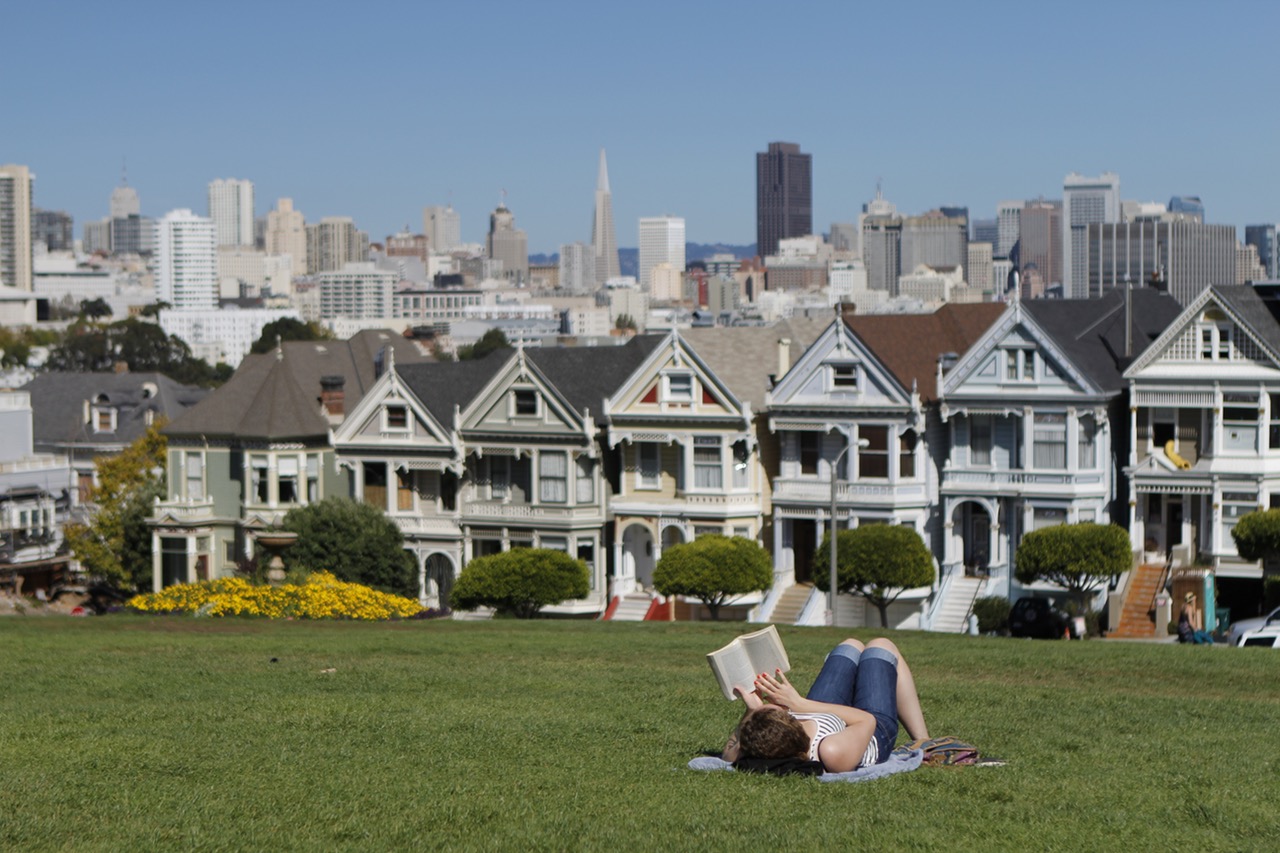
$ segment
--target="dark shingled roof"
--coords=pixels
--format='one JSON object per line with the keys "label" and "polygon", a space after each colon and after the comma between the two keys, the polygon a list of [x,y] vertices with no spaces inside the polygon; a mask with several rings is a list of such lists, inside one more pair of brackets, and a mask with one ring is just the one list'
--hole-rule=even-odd
{"label": "dark shingled roof", "polygon": [[598,420],[602,417],[604,400],[615,394],[620,387],[661,344],[665,335],[638,335],[622,346],[539,348],[526,350],[526,355],[558,390],[578,413],[588,409],[592,417]]}
{"label": "dark shingled roof", "polygon": [[[174,419],[210,394],[209,389],[179,383],[160,373],[91,373],[47,372],[38,375],[22,389],[30,394],[33,416],[33,436],[37,448],[76,445],[99,447],[130,444],[144,433],[148,425],[148,411],[156,418]],[[109,433],[95,433],[91,422],[85,420],[85,403],[95,401],[101,394],[106,397],[106,404],[117,410],[116,431]]]}
{"label": "dark shingled roof", "polygon": [[1022,310],[1035,321],[1074,364],[1101,388],[1107,391],[1119,391],[1126,386],[1122,373],[1179,315],[1182,308],[1173,297],[1151,288],[1142,287],[1133,289],[1131,314],[1132,344],[1130,356],[1125,356],[1125,298],[1123,292],[1113,290],[1096,299],[1050,300],[1026,300],[1021,303]]}
{"label": "dark shingled roof", "polygon": [[1212,289],[1215,296],[1239,318],[1243,324],[1271,349],[1273,354],[1280,356],[1280,326],[1277,321],[1280,320],[1280,304],[1273,298],[1264,299],[1256,288],[1248,285],[1230,286],[1214,285]]}
{"label": "dark shingled roof", "polygon": [[201,403],[172,422],[163,432],[176,436],[222,436],[266,440],[282,440],[328,435],[329,421],[320,411],[320,378],[340,375],[344,380],[344,410],[351,412],[390,363],[377,364],[387,346],[394,350],[395,364],[413,364],[427,359],[412,342],[390,331],[369,329],[345,341],[283,341],[280,350],[246,357],[230,380]]}
{"label": "dark shingled roof", "polygon": [[909,392],[914,382],[923,402],[936,399],[937,360],[942,354],[952,352],[962,356],[1003,313],[1007,306],[1001,303],[974,303],[970,304],[946,304],[931,314],[845,315],[845,323]]}
{"label": "dark shingled roof", "polygon": [[507,362],[514,351],[508,346],[491,351],[484,358],[455,362],[422,363],[409,365],[397,364],[397,373],[413,393],[426,407],[443,428],[452,430],[454,407],[465,408],[475,396]]}

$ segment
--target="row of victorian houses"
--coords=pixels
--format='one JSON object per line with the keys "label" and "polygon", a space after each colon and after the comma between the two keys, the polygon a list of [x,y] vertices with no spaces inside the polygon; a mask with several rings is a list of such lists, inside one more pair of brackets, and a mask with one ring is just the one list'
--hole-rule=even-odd
{"label": "row of victorian houses", "polygon": [[[230,574],[254,549],[254,534],[279,525],[287,510],[328,496],[346,496],[378,506],[398,524],[418,565],[422,601],[447,606],[452,580],[472,558],[524,546],[563,549],[588,563],[591,581],[589,596],[554,609],[565,615],[600,614],[628,595],[648,598],[654,567],[667,547],[713,532],[759,540],[773,554],[775,583],[767,593],[742,599],[738,610],[753,619],[813,623],[822,619],[822,596],[812,587],[813,557],[830,526],[910,525],[930,547],[940,568],[934,585],[905,593],[889,613],[896,626],[957,630],[976,594],[1023,595],[1011,571],[1018,543],[1027,531],[1062,523],[1115,521],[1129,528],[1135,552],[1208,562],[1225,597],[1260,598],[1260,567],[1237,559],[1229,530],[1239,515],[1280,500],[1280,330],[1269,293],[1248,287],[1212,287],[1185,309],[1164,293],[1144,288],[1096,299],[945,306],[931,315],[840,316],[828,323],[797,320],[766,328],[720,328],[637,336],[618,347],[501,350],[476,361],[441,363],[425,358],[410,342],[386,332],[365,332],[346,342],[285,342],[270,354],[249,357],[227,384],[169,423],[168,495],[153,516],[156,586]],[[860,599],[842,595],[836,621],[857,626],[869,616]]]}

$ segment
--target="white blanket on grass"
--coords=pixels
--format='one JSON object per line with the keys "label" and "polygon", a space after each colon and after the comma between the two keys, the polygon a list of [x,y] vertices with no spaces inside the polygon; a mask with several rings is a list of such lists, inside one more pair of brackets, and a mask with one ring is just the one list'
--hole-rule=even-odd
{"label": "white blanket on grass", "polygon": [[[823,782],[862,782],[916,769],[921,765],[923,758],[923,750],[894,749],[887,761],[841,773],[823,773],[816,778]],[[720,758],[711,756],[693,758],[688,764],[689,769],[702,771],[735,770],[732,764]]]}

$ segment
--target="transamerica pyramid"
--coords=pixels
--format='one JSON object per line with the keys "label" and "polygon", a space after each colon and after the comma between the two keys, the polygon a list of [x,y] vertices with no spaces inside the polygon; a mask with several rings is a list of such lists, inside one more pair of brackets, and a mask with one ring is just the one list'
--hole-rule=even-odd
{"label": "transamerica pyramid", "polygon": [[595,281],[597,287],[602,286],[611,278],[617,278],[620,273],[615,231],[611,205],[611,196],[604,148],[600,151],[598,181],[596,190],[591,242],[595,266]]}

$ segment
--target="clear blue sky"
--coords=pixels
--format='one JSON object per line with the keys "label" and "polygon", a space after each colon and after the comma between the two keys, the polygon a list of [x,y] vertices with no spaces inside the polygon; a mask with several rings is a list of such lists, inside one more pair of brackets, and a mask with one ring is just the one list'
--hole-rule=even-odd
{"label": "clear blue sky", "polygon": [[285,195],[310,219],[348,214],[377,241],[406,224],[419,232],[423,205],[451,201],[461,214],[464,240],[480,241],[502,188],[535,253],[589,237],[597,152],[607,148],[619,245],[636,245],[637,217],[667,213],[686,217],[688,240],[745,243],[754,241],[754,153],[773,140],[795,141],[814,156],[814,228],[852,219],[882,178],[885,196],[911,214],[943,204],[969,205],[974,216],[990,217],[1001,198],[1059,197],[1065,173],[1119,172],[1123,198],[1164,201],[1174,194],[1201,194],[1210,221],[1238,225],[1279,220],[1273,51],[1280,20],[1277,2],[1052,3],[712,2],[276,2],[48,2],[10,3],[1,58],[0,161],[28,164],[36,174],[36,206],[69,211],[79,223],[104,216],[124,157],[147,216],[184,206],[206,213],[206,184],[216,176],[253,179],[259,215]]}

